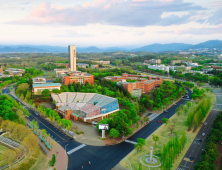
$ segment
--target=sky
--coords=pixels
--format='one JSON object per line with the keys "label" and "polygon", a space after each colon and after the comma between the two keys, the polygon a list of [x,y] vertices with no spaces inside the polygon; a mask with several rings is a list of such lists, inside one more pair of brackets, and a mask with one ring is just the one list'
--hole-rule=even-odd
{"label": "sky", "polygon": [[195,44],[209,40],[222,39],[222,0],[62,0],[50,0],[46,1],[36,0],[0,0],[0,45],[45,45],[60,46],[75,45],[81,47],[95,46],[100,47],[138,47],[156,43],[166,44],[167,43],[182,43]]}

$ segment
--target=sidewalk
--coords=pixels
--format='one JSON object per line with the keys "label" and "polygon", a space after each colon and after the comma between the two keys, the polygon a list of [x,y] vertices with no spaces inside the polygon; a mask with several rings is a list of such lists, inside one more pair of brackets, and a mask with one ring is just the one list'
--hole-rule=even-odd
{"label": "sidewalk", "polygon": [[[56,156],[56,161],[54,167],[50,168],[50,170],[54,170],[55,167],[56,169],[57,170],[66,170],[68,165],[68,157],[65,151],[62,147],[63,146],[59,145],[56,141],[56,147],[52,146],[52,148],[48,154],[47,155],[48,158],[51,159],[52,159],[52,155],[55,154]],[[52,138],[51,140],[53,140]]]}

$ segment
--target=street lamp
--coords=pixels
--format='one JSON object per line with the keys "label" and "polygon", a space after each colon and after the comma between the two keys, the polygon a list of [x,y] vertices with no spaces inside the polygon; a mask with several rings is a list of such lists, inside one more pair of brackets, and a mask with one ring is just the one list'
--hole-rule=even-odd
{"label": "street lamp", "polygon": [[124,142],[124,135],[125,131],[123,130],[122,129],[123,134],[122,138]]}
{"label": "street lamp", "polygon": [[65,154],[66,152],[66,146],[69,144],[65,145]]}
{"label": "street lamp", "polygon": [[205,151],[203,152],[207,153],[203,148],[202,151]]}

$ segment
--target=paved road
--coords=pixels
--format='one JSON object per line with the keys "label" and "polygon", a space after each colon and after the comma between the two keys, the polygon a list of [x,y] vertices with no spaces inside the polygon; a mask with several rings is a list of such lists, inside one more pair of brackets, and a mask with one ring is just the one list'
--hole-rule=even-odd
{"label": "paved road", "polygon": [[[207,118],[205,122],[208,124],[204,125],[203,123],[202,127],[196,137],[192,144],[185,155],[178,168],[176,169],[179,170],[193,170],[195,165],[197,164],[201,156],[201,152],[205,152],[203,150],[206,142],[205,140],[208,134],[209,134],[215,118],[219,112],[221,109],[222,111],[222,93],[221,89],[215,89],[214,92],[215,96],[216,94],[217,102]],[[192,161],[190,161],[190,157],[192,157],[195,159]],[[201,134],[205,133],[205,135],[204,136]],[[202,142],[198,141],[201,140],[202,140]]]}
{"label": "paved road", "polygon": [[[37,115],[31,110],[29,110],[31,114],[29,118],[30,120],[34,119],[39,122],[40,129],[46,129],[47,133],[49,133],[64,149],[66,145],[66,152],[67,150],[69,160],[68,165],[68,170],[76,170],[81,169],[81,166],[84,166],[84,170],[109,170],[113,168],[117,164],[129,153],[134,149],[134,145],[127,142],[123,142],[119,144],[110,146],[94,146],[86,145],[79,143],[75,141],[71,141],[68,136],[67,136],[61,131],[49,123],[47,123],[44,119]],[[129,138],[128,140],[136,142],[137,138],[146,138],[149,136],[157,129],[161,126],[161,123],[155,122],[164,118],[169,118],[175,114],[175,110],[181,104],[185,104],[189,99],[181,99],[177,104],[168,109],[168,113],[161,114],[152,121],[146,126]],[[10,93],[8,88],[4,90],[3,89],[3,93]],[[191,92],[189,89],[188,92],[189,96],[191,96]],[[86,164],[90,160],[91,165]]]}

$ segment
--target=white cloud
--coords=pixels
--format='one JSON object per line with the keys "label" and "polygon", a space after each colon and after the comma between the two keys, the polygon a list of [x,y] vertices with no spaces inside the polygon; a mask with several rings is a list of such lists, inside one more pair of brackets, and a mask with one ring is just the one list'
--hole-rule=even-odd
{"label": "white cloud", "polygon": [[[121,0],[97,0],[92,2],[88,2],[82,5],[77,5],[72,7],[57,6],[47,2],[42,3],[35,8],[29,15],[22,19],[8,22],[12,24],[40,25],[44,24],[47,25],[51,24],[64,25],[69,25],[78,26],[83,25],[101,23],[99,24],[113,25],[126,26],[143,27],[149,25],[161,25],[165,26],[170,25],[176,25],[189,22],[193,20],[192,17],[198,14],[193,11],[200,11],[205,9],[200,6],[198,6],[192,3],[186,3],[181,0],[175,0],[169,1],[165,0],[159,1],[154,0],[144,1],[135,1],[131,0],[127,1]],[[164,12],[181,12],[182,10],[188,13],[180,16],[172,14],[163,18],[161,17]]]}

